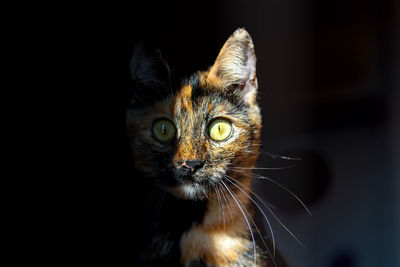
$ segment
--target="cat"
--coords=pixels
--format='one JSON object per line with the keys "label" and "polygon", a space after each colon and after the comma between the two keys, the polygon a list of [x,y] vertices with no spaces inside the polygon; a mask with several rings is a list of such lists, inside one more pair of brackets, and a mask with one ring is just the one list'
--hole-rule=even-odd
{"label": "cat", "polygon": [[135,47],[130,66],[133,89],[133,97],[126,114],[127,128],[135,169],[140,173],[139,182],[150,184],[155,195],[159,196],[159,203],[142,201],[139,204],[148,216],[141,214],[137,220],[146,221],[135,232],[139,239],[137,248],[135,266],[231,266],[235,267],[254,266],[261,267],[272,266],[272,258],[267,246],[257,245],[254,227],[252,203],[250,199],[252,179],[251,168],[255,167],[259,152],[261,126],[261,115],[257,100],[258,84],[256,74],[256,58],[253,41],[245,29],[239,28],[227,39],[213,65],[207,71],[199,71],[187,78],[176,82],[168,65],[161,56],[160,51],[149,49],[141,43]]}

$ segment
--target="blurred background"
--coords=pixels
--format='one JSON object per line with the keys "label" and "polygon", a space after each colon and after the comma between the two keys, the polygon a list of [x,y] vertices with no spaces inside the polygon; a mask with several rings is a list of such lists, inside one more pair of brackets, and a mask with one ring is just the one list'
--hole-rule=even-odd
{"label": "blurred background", "polygon": [[[198,70],[203,70],[212,64],[224,42],[239,27],[245,27],[251,35],[255,44],[259,87],[259,102],[263,115],[262,145],[259,167],[279,167],[297,164],[292,168],[277,170],[258,170],[258,174],[273,179],[289,189],[305,203],[312,213],[311,217],[293,196],[275,184],[263,179],[256,179],[254,186],[256,192],[273,206],[273,210],[290,231],[304,244],[305,248],[298,244],[294,238],[270,216],[278,249],[293,267],[353,267],[400,266],[400,55],[400,2],[396,0],[339,0],[335,1],[315,0],[268,0],[258,1],[220,0],[216,1],[204,0],[177,4],[166,1],[159,3],[149,1],[135,5],[128,26],[134,30],[127,32],[129,46],[126,59],[128,63],[133,44],[141,38],[157,46],[175,73],[184,76]],[[302,158],[298,160],[274,158],[271,154]]]}

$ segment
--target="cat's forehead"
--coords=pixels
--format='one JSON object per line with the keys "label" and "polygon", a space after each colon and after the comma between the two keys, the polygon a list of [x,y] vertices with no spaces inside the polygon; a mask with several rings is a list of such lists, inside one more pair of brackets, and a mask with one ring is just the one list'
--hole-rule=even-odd
{"label": "cat's forehead", "polygon": [[180,84],[175,86],[174,90],[169,92],[169,94],[155,103],[152,108],[152,117],[167,117],[173,120],[185,120],[189,121],[199,119],[204,119],[206,116],[211,118],[220,115],[225,115],[246,114],[246,109],[243,105],[240,96],[229,94],[220,87],[218,83],[212,84],[208,81],[206,82],[204,78],[207,74],[207,72],[198,72],[188,78],[181,80]]}
{"label": "cat's forehead", "polygon": [[240,98],[233,95],[228,95],[220,86],[217,81],[214,83],[206,82],[205,77],[208,72],[199,72],[182,82],[179,88],[173,98],[173,105],[175,113],[192,113],[201,112],[205,113],[220,112],[228,112],[232,109],[237,109],[241,104]]}

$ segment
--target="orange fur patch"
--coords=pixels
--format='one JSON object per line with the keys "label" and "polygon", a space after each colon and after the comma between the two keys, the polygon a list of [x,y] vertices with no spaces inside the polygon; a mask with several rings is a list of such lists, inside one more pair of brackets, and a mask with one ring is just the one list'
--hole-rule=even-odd
{"label": "orange fur patch", "polygon": [[[249,234],[249,230],[240,210],[232,198],[226,191],[224,197],[227,201],[218,200],[216,193],[210,196],[205,216],[202,223],[193,227],[184,234],[181,240],[181,248],[182,254],[181,263],[187,263],[197,259],[201,259],[214,266],[230,266],[231,263],[236,262],[243,253],[245,246],[248,242],[247,235]],[[249,203],[249,199],[240,191],[230,189],[235,192],[235,196],[240,204],[246,207]],[[250,175],[241,181],[247,188],[250,184]],[[224,210],[225,220],[221,216],[222,207]],[[245,216],[252,216],[252,211]]]}
{"label": "orange fur patch", "polygon": [[214,266],[229,266],[231,262],[235,262],[242,253],[245,243],[245,239],[229,235],[223,232],[214,232],[206,231],[199,226],[184,234],[181,241],[182,251],[181,263],[187,263],[197,259],[201,259]]}
{"label": "orange fur patch", "polygon": [[191,99],[192,93],[192,88],[190,84],[186,84],[188,85],[183,86],[178,97],[180,98],[181,102],[181,109],[186,110],[189,112],[193,112],[193,107]]}

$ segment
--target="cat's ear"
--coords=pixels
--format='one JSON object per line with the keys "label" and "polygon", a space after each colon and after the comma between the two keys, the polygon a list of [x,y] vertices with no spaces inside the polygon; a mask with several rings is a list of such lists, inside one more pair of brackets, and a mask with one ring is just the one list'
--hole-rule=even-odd
{"label": "cat's ear", "polygon": [[163,96],[165,96],[164,92],[169,91],[170,81],[170,69],[168,65],[161,55],[160,51],[142,42],[135,43],[135,45],[130,63],[130,72],[132,96],[131,104],[143,104],[154,101]]}
{"label": "cat's ear", "polygon": [[212,84],[216,84],[223,90],[230,89],[239,90],[245,103],[251,105],[256,103],[256,96],[258,84],[257,85],[256,70],[256,59],[253,42],[248,32],[244,29],[240,28],[233,33],[223,46],[213,66],[211,67],[207,77],[207,81]]}

